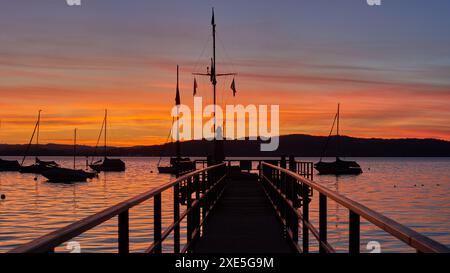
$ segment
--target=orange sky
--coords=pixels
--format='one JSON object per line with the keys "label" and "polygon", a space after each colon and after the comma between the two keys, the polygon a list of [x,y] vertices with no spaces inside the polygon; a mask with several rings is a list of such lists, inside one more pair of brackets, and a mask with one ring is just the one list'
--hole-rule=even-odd
{"label": "orange sky", "polygon": [[[232,78],[227,76],[218,83],[218,104],[280,104],[280,134],[302,134],[327,135],[339,101],[342,105],[341,122],[342,134],[360,137],[374,137],[397,138],[409,137],[450,139],[450,100],[449,61],[441,56],[450,56],[450,42],[439,12],[429,20],[417,21],[412,14],[406,14],[401,22],[382,9],[378,14],[371,11],[367,16],[384,18],[359,24],[359,16],[366,12],[366,6],[357,7],[360,13],[348,14],[345,8],[333,12],[321,9],[328,16],[319,18],[309,15],[316,7],[306,5],[299,16],[279,16],[292,10],[289,6],[260,10],[251,15],[244,12],[252,9],[244,3],[229,5],[222,3],[217,6],[218,38],[218,73],[233,71],[239,74],[236,78],[238,93],[234,99],[229,88]],[[96,9],[88,5],[74,12],[63,6],[38,5],[30,4],[33,8],[22,9],[12,3],[4,6],[5,13],[0,20],[1,29],[0,44],[0,117],[2,124],[0,131],[0,143],[27,143],[32,132],[38,110],[42,108],[41,143],[71,143],[74,127],[79,129],[78,139],[81,144],[95,144],[105,108],[109,110],[109,144],[120,146],[157,144],[165,141],[171,124],[170,110],[174,102],[176,69],[178,63],[181,67],[181,94],[183,103],[192,105],[192,72],[205,72],[211,54],[210,23],[210,5],[196,2],[193,7],[171,11],[162,2],[152,8],[141,2],[142,7],[122,6],[114,1],[110,9]],[[212,93],[207,79],[199,79],[199,94],[210,104]],[[367,35],[366,28],[378,27],[374,35]],[[431,27],[435,33],[429,34]]]}

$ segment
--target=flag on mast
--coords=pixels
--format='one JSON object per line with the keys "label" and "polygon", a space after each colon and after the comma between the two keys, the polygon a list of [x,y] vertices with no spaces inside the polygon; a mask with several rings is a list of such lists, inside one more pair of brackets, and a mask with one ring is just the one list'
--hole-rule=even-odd
{"label": "flag on mast", "polygon": [[213,60],[213,58],[211,58],[211,64],[210,79],[213,84],[215,80],[215,64]]}
{"label": "flag on mast", "polygon": [[230,87],[233,92],[233,97],[235,97],[237,91],[236,90],[235,84],[235,80],[233,77],[233,80],[231,84],[231,87]]}
{"label": "flag on mast", "polygon": [[194,97],[197,93],[197,89],[198,85],[197,86],[196,78],[194,78],[193,94]]}
{"label": "flag on mast", "polygon": [[177,66],[177,78],[176,93],[175,103],[176,105],[180,105],[181,103],[179,88],[179,66]]}
{"label": "flag on mast", "polygon": [[179,89],[177,86],[176,94],[175,103],[176,105],[180,105],[181,103],[179,91]]}

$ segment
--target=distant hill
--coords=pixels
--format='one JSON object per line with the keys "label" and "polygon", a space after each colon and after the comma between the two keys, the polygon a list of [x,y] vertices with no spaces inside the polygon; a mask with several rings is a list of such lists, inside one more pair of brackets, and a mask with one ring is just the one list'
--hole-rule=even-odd
{"label": "distant hill", "polygon": [[[339,145],[342,156],[353,157],[450,157],[450,141],[439,140],[435,139],[403,139],[355,138],[341,135]],[[260,141],[251,141],[247,140],[243,141],[224,141],[225,156],[234,157],[267,156],[292,155],[310,157],[322,156],[321,155],[328,137],[304,135],[287,135],[280,137],[280,144],[278,150],[273,152],[260,152]],[[163,145],[124,147],[108,147],[108,154],[111,156],[169,156],[174,154],[175,150],[175,145],[171,143]],[[212,151],[212,142],[204,141],[190,141],[182,143],[182,153],[186,156],[205,156]],[[50,144],[45,145],[40,145],[38,149],[39,155],[46,156],[73,156],[73,146],[68,145]],[[0,145],[0,156],[13,156],[22,155],[26,149],[26,145],[5,145]],[[77,146],[77,154],[80,156],[95,155],[95,151],[94,147],[84,146]],[[335,156],[337,144],[336,137],[330,138],[326,155],[331,156]],[[28,152],[31,155],[35,154],[35,146]],[[102,150],[101,148],[98,153],[101,154]]]}

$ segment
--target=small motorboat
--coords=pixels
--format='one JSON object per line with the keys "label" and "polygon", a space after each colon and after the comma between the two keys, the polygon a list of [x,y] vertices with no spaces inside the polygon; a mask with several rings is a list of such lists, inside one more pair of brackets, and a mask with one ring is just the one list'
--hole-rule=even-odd
{"label": "small motorboat", "polygon": [[16,160],[6,160],[0,159],[0,172],[8,172],[19,171],[20,169],[20,165],[18,161]]}
{"label": "small motorboat", "polygon": [[158,166],[158,169],[159,173],[170,174],[177,174],[177,172],[182,173],[195,170],[196,169],[195,162],[192,161],[188,158],[180,158],[179,160],[175,157],[174,157],[170,159],[170,166]]}
{"label": "small motorboat", "polygon": [[[358,175],[363,173],[362,169],[358,163],[354,161],[345,161],[340,159],[338,155],[336,157],[336,161],[332,162],[323,162],[321,157],[320,161],[314,164],[314,168],[322,175]],[[329,141],[335,125],[337,123],[336,141],[337,139],[338,145],[337,154],[339,154],[339,140],[340,134],[339,136],[340,113],[340,104],[338,104],[338,108],[329,136],[328,136],[323,155],[325,154]]]}
{"label": "small motorboat", "polygon": [[60,166],[54,161],[43,161],[36,157],[35,162],[35,164],[28,166],[21,166],[19,172],[22,173],[26,173],[41,174],[45,171],[55,168],[57,168]]}
{"label": "small motorboat", "polygon": [[122,160],[118,159],[111,159],[106,157],[102,160],[100,160],[93,163],[89,165],[90,168],[97,172],[121,172],[125,171],[125,164]]}
{"label": "small motorboat", "polygon": [[342,160],[338,157],[337,157],[335,162],[325,162],[321,161],[315,164],[314,166],[319,173],[324,175],[328,174],[339,175],[357,175],[362,173],[362,170],[360,166],[357,162],[353,161],[346,161]]}
{"label": "small motorboat", "polygon": [[77,170],[65,168],[61,168],[57,167],[59,168],[53,168],[42,172],[42,175],[47,178],[49,182],[69,183],[72,182],[83,182],[89,179],[95,178],[97,174],[92,172],[88,172],[81,170]]}

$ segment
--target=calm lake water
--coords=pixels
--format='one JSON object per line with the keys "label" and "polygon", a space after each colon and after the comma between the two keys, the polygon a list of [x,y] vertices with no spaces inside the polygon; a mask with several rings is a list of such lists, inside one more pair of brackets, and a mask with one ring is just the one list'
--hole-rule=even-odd
{"label": "calm lake water", "polygon": [[[6,194],[6,199],[0,201],[0,252],[5,252],[19,245],[129,198],[174,179],[169,175],[159,175],[156,168],[159,158],[123,158],[127,165],[127,171],[123,173],[106,173],[86,183],[66,184],[54,184],[46,182],[45,178],[31,174],[7,173],[0,173],[0,194]],[[363,168],[364,174],[357,176],[315,176],[314,180],[442,243],[450,247],[450,158],[356,158]],[[152,242],[152,201],[141,204],[130,211],[130,249],[134,252],[144,251]],[[74,239],[81,244],[81,252],[115,252],[117,248],[117,219],[113,218],[100,226]],[[348,211],[329,200],[329,241],[339,251],[345,251],[348,246]],[[379,243],[383,252],[409,252],[411,249],[379,229],[363,221],[361,225],[361,250],[367,252],[366,248],[367,242],[374,241]],[[172,192],[167,192],[162,195],[163,205],[163,229],[172,222]],[[318,197],[315,193],[311,209],[311,220],[318,225]],[[73,163],[72,158],[55,157],[42,160],[56,160],[64,166],[71,167]],[[164,251],[171,252],[172,246],[170,238],[164,245]],[[61,245],[56,251],[67,252],[66,245]],[[84,166],[84,159],[80,158],[78,164],[79,169]],[[316,161],[316,158],[298,158],[305,161]],[[186,229],[182,228],[182,240]],[[317,245],[313,245],[313,249],[317,250]]]}

